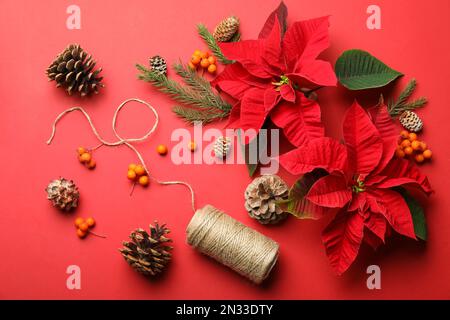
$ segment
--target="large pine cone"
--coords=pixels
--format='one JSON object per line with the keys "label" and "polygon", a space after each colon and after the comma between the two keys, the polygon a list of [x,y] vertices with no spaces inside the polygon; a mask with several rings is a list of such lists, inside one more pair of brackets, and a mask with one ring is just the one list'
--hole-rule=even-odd
{"label": "large pine cone", "polygon": [[96,63],[91,56],[86,53],[78,44],[70,44],[63,52],[59,54],[46,71],[49,81],[56,81],[56,86],[65,88],[70,95],[77,91],[81,96],[85,96],[92,92],[98,93],[98,89],[104,86],[100,81],[104,78],[98,76],[102,69],[100,68],[94,70]]}
{"label": "large pine cone", "polygon": [[231,40],[238,30],[239,29],[239,25],[240,23],[238,18],[234,16],[232,16],[225,19],[218,24],[215,29],[213,33],[213,35],[214,39],[218,42],[226,42]]}
{"label": "large pine cone", "polygon": [[47,194],[47,198],[52,202],[54,206],[61,210],[65,211],[69,211],[76,208],[78,206],[79,194],[78,188],[76,186],[73,181],[64,178],[60,178],[51,182],[46,189]]}
{"label": "large pine cone", "polygon": [[118,249],[130,266],[131,266],[137,271],[147,276],[154,276],[162,272],[171,259],[171,253],[168,252],[173,248],[166,244],[172,240],[164,236],[171,231],[164,224],[160,226],[156,220],[155,222],[155,226],[150,225],[150,234],[144,230],[139,228],[132,232],[130,235],[131,242],[123,241],[124,248]]}
{"label": "large pine cone", "polygon": [[247,188],[245,192],[245,207],[251,217],[263,224],[275,224],[286,218],[288,214],[281,209],[277,202],[288,199],[289,193],[289,189],[286,183],[279,177],[275,175],[266,175],[255,179]]}

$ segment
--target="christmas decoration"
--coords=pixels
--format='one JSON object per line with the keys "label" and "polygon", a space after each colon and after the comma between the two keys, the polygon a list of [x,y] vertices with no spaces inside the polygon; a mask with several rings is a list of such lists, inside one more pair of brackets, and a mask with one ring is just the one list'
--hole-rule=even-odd
{"label": "christmas decoration", "polygon": [[289,188],[285,182],[279,177],[275,175],[266,175],[255,179],[247,188],[245,191],[245,207],[251,217],[255,219],[262,224],[275,224],[286,218],[287,214],[277,203],[288,199]]}
{"label": "christmas decoration", "polygon": [[428,149],[428,145],[424,142],[419,140],[416,133],[404,130],[400,133],[400,137],[395,155],[399,158],[403,158],[408,157],[413,158],[417,163],[421,163],[432,158],[432,151]]}
{"label": "christmas decoration", "polygon": [[164,75],[164,77],[167,73],[167,64],[165,60],[165,59],[160,56],[156,55],[157,56],[154,56],[149,59],[150,69],[155,73],[159,75]]}
{"label": "christmas decoration", "polygon": [[133,187],[131,193],[134,191],[134,187],[137,183],[142,186],[145,187],[149,186],[150,181],[149,176],[144,167],[142,164],[137,164],[139,165],[134,164],[130,164],[128,167],[127,178],[133,182]]}
{"label": "christmas decoration", "polygon": [[163,156],[167,154],[168,153],[168,149],[167,146],[160,144],[162,145],[158,145],[157,150],[156,148],[157,153]]}
{"label": "christmas decoration", "polygon": [[215,28],[213,34],[214,39],[218,42],[226,42],[230,41],[237,32],[238,32],[240,23],[238,18],[234,16],[231,16],[221,21]]}
{"label": "christmas decoration", "polygon": [[228,154],[230,152],[231,144],[231,140],[229,137],[225,137],[221,136],[216,139],[214,145],[214,153],[216,157],[221,158],[225,158]]}
{"label": "christmas decoration", "polygon": [[385,242],[385,237],[393,230],[405,236],[416,239],[415,230],[420,226],[415,226],[412,212],[403,194],[393,188],[413,185],[428,195],[432,193],[432,189],[426,177],[411,163],[403,159],[393,158],[397,145],[398,136],[386,106],[381,106],[371,120],[366,111],[355,102],[346,115],[343,128],[345,145],[329,138],[318,139],[280,157],[280,164],[293,174],[304,174],[318,168],[325,169],[329,174],[317,180],[310,189],[305,198],[318,206],[332,210],[339,210],[334,219],[324,231],[322,236],[331,265],[338,275],[344,273],[355,259],[363,240],[375,248]]}
{"label": "christmas decoration", "polygon": [[159,274],[164,270],[171,259],[171,253],[172,247],[167,244],[173,240],[165,236],[171,231],[164,225],[166,224],[161,225],[155,220],[154,225],[150,225],[150,233],[142,229],[137,229],[130,234],[131,241],[124,241],[123,244],[124,247],[119,250],[127,263],[137,271],[147,276],[155,276]]}
{"label": "christmas decoration", "polygon": [[263,30],[271,29],[269,33],[264,32],[264,37],[257,40],[246,40],[234,43],[219,43],[220,49],[227,58],[237,62],[226,66],[224,71],[215,78],[212,85],[233,97],[238,102],[233,106],[228,122],[229,127],[234,128],[260,130],[268,116],[276,126],[281,128],[288,139],[294,146],[300,146],[311,140],[323,137],[324,133],[319,104],[315,101],[308,99],[299,87],[300,83],[310,83],[314,86],[335,86],[337,81],[336,76],[330,63],[317,59],[317,56],[329,46],[328,30],[329,24],[327,16],[306,21],[294,22],[283,35],[282,31],[285,21],[280,23],[279,19],[269,18]]}
{"label": "christmas decoration", "polygon": [[78,204],[79,196],[79,192],[77,187],[72,180],[68,180],[64,178],[60,178],[50,182],[46,189],[47,194],[47,198],[52,202],[53,206],[63,211],[70,211],[77,208]]}
{"label": "christmas decoration", "polygon": [[399,120],[402,125],[405,129],[410,131],[413,132],[418,132],[422,130],[423,126],[423,122],[420,118],[415,112],[411,111],[405,111],[400,115]]}
{"label": "christmas decoration", "polygon": [[393,99],[389,100],[388,105],[387,105],[389,113],[393,118],[397,117],[401,115],[406,111],[412,111],[416,109],[424,106],[427,104],[427,100],[425,97],[421,97],[408,103],[409,98],[411,97],[415,90],[417,85],[417,80],[413,79],[408,82],[408,83],[404,90],[400,94],[397,100],[395,102]]}
{"label": "christmas decoration", "polygon": [[78,147],[77,151],[78,157],[79,162],[86,166],[88,169],[92,170],[96,168],[96,162],[93,158],[92,155],[92,151],[87,149],[83,147]]}
{"label": "christmas decoration", "polygon": [[196,50],[191,58],[191,60],[188,64],[188,67],[192,70],[196,70],[198,66],[199,66],[205,70],[207,70],[210,74],[214,74],[216,72],[217,68],[216,63],[216,59],[213,55],[208,52],[203,52],[199,50]]}
{"label": "christmas decoration", "polygon": [[56,86],[65,88],[69,95],[71,95],[75,92],[80,94],[81,96],[85,96],[92,92],[98,93],[99,88],[104,86],[101,82],[103,78],[98,75],[102,70],[102,68],[95,69],[96,63],[91,56],[86,53],[78,44],[71,44],[61,53],[60,53],[47,69],[46,73],[50,81],[56,81]]}
{"label": "christmas decoration", "polygon": [[[197,27],[197,31],[199,35],[204,41],[208,47],[212,52],[219,62],[225,65],[234,63],[235,61],[229,59],[225,57],[220,48],[219,45],[214,37],[209,31],[206,27],[206,26],[202,24],[198,24]],[[239,41],[239,36],[234,40]]]}
{"label": "christmas decoration", "polygon": [[186,231],[187,235],[187,243],[199,251],[211,257],[222,264],[228,267],[257,284],[261,283],[268,277],[278,258],[279,245],[275,241],[248,227],[242,224],[225,213],[217,209],[210,205],[206,206],[196,211],[189,224]]}
{"label": "christmas decoration", "polygon": [[94,233],[91,229],[95,227],[96,223],[95,219],[91,217],[89,217],[86,219],[80,218],[82,217],[79,217],[75,219],[74,224],[77,230],[77,236],[82,239],[86,237],[89,234],[91,234],[101,238],[106,238],[106,236],[100,235],[96,233]]}
{"label": "christmas decoration", "polygon": [[175,64],[174,69],[178,75],[182,78],[186,86],[182,85],[176,81],[169,79],[165,76],[159,75],[141,65],[136,65],[137,69],[141,72],[138,76],[139,79],[148,82],[152,84],[162,92],[168,95],[175,100],[183,104],[183,106],[175,106],[172,112],[192,125],[196,122],[208,123],[226,118],[229,114],[231,109],[231,105],[224,101],[221,96],[213,91],[208,81],[199,75],[193,70],[181,64]]}

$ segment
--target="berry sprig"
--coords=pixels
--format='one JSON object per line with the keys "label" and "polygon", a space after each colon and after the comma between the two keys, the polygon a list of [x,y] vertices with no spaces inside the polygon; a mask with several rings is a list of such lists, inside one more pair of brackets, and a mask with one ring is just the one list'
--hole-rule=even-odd
{"label": "berry sprig", "polygon": [[77,151],[78,157],[79,162],[86,166],[89,170],[95,169],[96,165],[96,161],[93,159],[92,154],[92,150],[89,150],[83,147],[78,147]]}
{"label": "berry sprig", "polygon": [[418,137],[416,133],[410,132],[406,130],[401,131],[397,149],[395,153],[398,158],[403,158],[407,157],[412,158],[418,163],[422,163],[427,160],[431,160],[432,156],[432,151],[430,150],[425,142],[418,140]]}
{"label": "berry sprig", "polygon": [[198,50],[195,50],[188,65],[192,70],[196,70],[199,66],[205,70],[207,70],[210,74],[214,74],[217,70],[217,59],[208,51],[203,52],[197,49]]}
{"label": "berry sprig", "polygon": [[128,166],[128,170],[127,177],[129,180],[133,181],[133,188],[136,183],[144,187],[148,186],[150,182],[149,177],[146,172],[144,167],[140,164],[137,165],[132,163]]}
{"label": "berry sprig", "polygon": [[76,218],[74,222],[75,226],[77,229],[77,236],[82,239],[86,237],[88,233],[101,238],[106,238],[106,236],[100,235],[97,234],[90,230],[91,229],[96,225],[96,220],[95,222],[94,218],[90,217],[86,219],[80,217]]}

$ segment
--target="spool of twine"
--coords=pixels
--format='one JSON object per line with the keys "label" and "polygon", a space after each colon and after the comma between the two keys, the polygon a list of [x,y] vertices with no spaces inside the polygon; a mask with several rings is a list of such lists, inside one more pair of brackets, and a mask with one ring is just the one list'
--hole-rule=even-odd
{"label": "spool of twine", "polygon": [[246,277],[255,283],[259,284],[268,277],[277,260],[279,246],[275,241],[244,225],[223,212],[209,205],[197,210],[190,222],[187,228],[187,243],[199,251],[211,257],[221,263],[229,267],[238,273]]}

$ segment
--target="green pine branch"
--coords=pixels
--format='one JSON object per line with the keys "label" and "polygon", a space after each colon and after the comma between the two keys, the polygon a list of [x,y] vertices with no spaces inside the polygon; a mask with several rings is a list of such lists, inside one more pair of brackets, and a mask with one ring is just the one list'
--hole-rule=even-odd
{"label": "green pine branch", "polygon": [[421,97],[417,99],[410,102],[407,102],[410,97],[411,97],[415,90],[418,82],[414,79],[412,79],[401,93],[395,102],[392,98],[388,103],[388,111],[392,117],[396,117],[402,114],[403,112],[416,109],[425,106],[428,101],[425,97]]}
{"label": "green pine branch", "polygon": [[175,64],[174,69],[182,78],[186,84],[186,87],[176,81],[170,79],[164,75],[159,74],[141,65],[137,64],[136,66],[140,73],[137,78],[150,83],[160,91],[171,97],[175,101],[180,102],[184,106],[175,106],[172,111],[178,116],[182,118],[189,123],[193,124],[196,120],[204,123],[208,123],[217,120],[225,119],[230,113],[232,106],[226,102],[217,94],[213,90],[208,81],[189,69],[185,66],[181,64]]}
{"label": "green pine branch", "polygon": [[223,54],[219,46],[213,36],[208,30],[205,25],[201,24],[197,24],[197,30],[199,35],[205,42],[216,58],[223,64],[231,64],[235,62],[232,60],[227,59]]}

